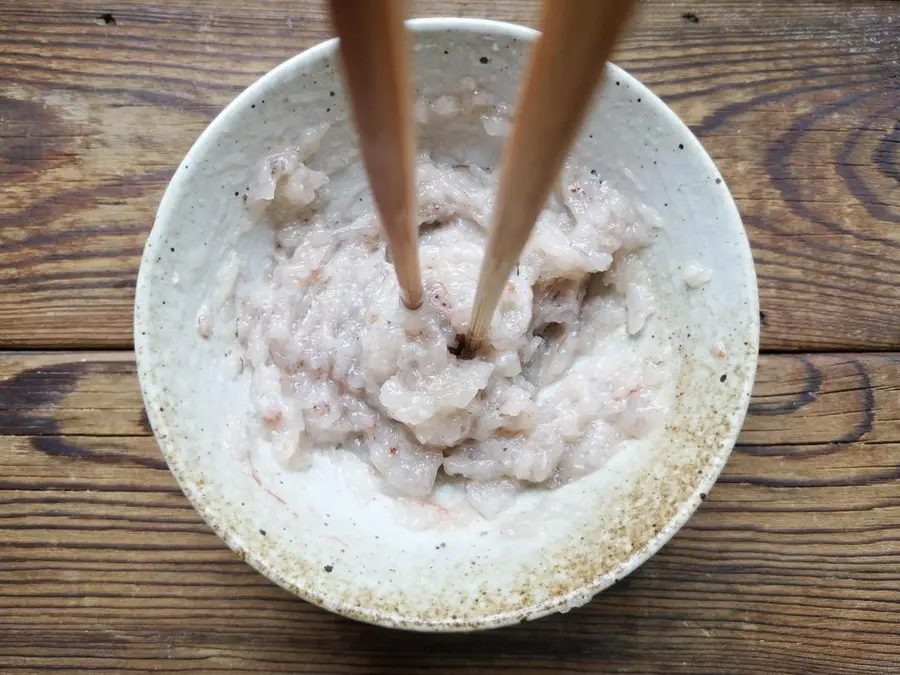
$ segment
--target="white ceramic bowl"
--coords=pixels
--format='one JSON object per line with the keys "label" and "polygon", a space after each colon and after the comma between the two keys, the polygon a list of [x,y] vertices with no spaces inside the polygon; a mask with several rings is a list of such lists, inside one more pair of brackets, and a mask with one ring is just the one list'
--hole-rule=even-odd
{"label": "white ceramic bowl", "polygon": [[[663,216],[664,228],[652,250],[661,307],[658,318],[669,326],[676,357],[676,400],[656,441],[617,456],[602,469],[560,489],[533,494],[544,520],[519,538],[504,535],[515,508],[491,521],[415,532],[393,521],[386,495],[361,507],[339,466],[323,460],[304,472],[283,473],[271,462],[250,470],[222,450],[224,424],[248,403],[247,381],[224,376],[222,364],[228,341],[199,339],[194,320],[225,254],[240,240],[239,255],[260,266],[272,244],[271,230],[253,223],[242,200],[237,197],[264,156],[290,145],[305,127],[349,116],[337,67],[337,43],[331,40],[294,57],[251,85],[212,122],[182,162],[165,193],[142,259],[135,302],[135,343],[141,384],[150,421],[169,466],[192,504],[225,542],[255,568],[286,589],[325,608],[366,622],[419,630],[468,630],[501,626],[581,605],[654,554],[692,514],[717,478],[736,439],[749,402],[758,349],[758,299],[750,248],[736,208],[711,159],[683,123],[644,86],[615,66],[608,66],[605,87],[573,154],[578,162],[595,168],[627,196],[652,206]],[[523,27],[480,20],[434,19],[412,21],[418,82],[427,89],[452,89],[462,76],[472,76],[503,100],[514,101],[524,55],[537,34]],[[688,291],[681,270],[694,260],[713,270],[707,286]]]}

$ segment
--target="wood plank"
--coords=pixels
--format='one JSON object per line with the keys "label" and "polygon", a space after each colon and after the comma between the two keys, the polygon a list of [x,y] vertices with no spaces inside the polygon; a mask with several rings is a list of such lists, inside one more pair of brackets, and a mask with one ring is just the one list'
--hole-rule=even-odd
{"label": "wood plank", "polygon": [[[64,668],[77,672],[153,672],[465,673],[477,671],[515,673],[669,672],[674,673],[888,673],[899,663],[900,499],[896,490],[900,447],[900,354],[763,355],[750,415],[726,471],[697,514],[664,550],[635,573],[579,611],[489,633],[466,636],[416,636],[364,626],[328,614],[285,593],[246,566],[209,531],[174,485],[141,418],[133,364],[126,353],[0,354],[0,656],[0,671],[12,673]],[[122,422],[110,423],[111,411],[120,411]]]}
{"label": "wood plank", "polygon": [[0,353],[0,435],[34,435],[47,436],[68,435],[114,436],[150,435],[150,430],[136,376],[134,357],[132,352],[84,352],[79,354],[65,353]]}
{"label": "wood plank", "polygon": [[[110,8],[56,0],[30,5],[0,0],[0,175],[7,189],[0,194],[0,348],[130,346],[133,288],[139,255],[160,197],[174,167],[209,120],[244,87],[285,58],[330,35],[323,5],[312,0],[255,2],[252,9],[234,0],[177,0],[154,4],[124,0]],[[764,322],[761,341],[765,350],[900,350],[900,205],[897,110],[900,106],[900,45],[895,38],[898,6],[892,1],[836,2],[825,0],[775,3],[710,0],[699,5],[649,0],[615,59],[658,92],[701,137],[735,194],[751,236],[759,272]],[[418,1],[416,14],[480,16],[531,23],[536,15],[537,0]]]}

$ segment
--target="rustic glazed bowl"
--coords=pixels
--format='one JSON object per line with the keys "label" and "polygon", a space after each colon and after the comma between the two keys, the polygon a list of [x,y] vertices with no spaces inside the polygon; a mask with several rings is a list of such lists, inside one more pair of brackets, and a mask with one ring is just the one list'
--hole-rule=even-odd
{"label": "rustic glazed bowl", "polygon": [[[165,193],[142,259],[135,302],[135,342],[141,385],[151,425],[171,470],[195,508],[225,542],[261,573],[300,597],[348,617],[391,627],[433,631],[461,631],[496,627],[578,607],[647,560],[686,522],[716,480],[736,439],[748,405],[758,352],[758,298],[750,249],[737,209],[713,162],[685,125],[653,94],[628,74],[610,64],[602,93],[573,154],[576,161],[594,168],[626,195],[658,211],[663,224],[651,253],[661,307],[656,319],[668,327],[675,360],[675,401],[658,435],[618,455],[599,471],[555,491],[534,491],[498,518],[415,530],[393,519],[391,498],[377,492],[361,498],[350,467],[325,460],[302,472],[284,472],[264,458],[251,468],[224,452],[223,436],[248,405],[248,379],[226,376],[222,363],[232,347],[227,336],[201,340],[194,325],[198,309],[210,294],[223,259],[234,248],[250,266],[261,266],[272,246],[272,234],[236,196],[265,155],[291,145],[305,128],[323,121],[348,120],[347,103],[337,69],[337,43],[331,40],[292,58],[249,87],[212,122],[182,162]],[[513,102],[525,56],[537,33],[524,27],[480,20],[434,19],[412,21],[418,87],[426,92],[453,89],[462,76],[472,76],[501,98]],[[709,284],[689,290],[683,271],[694,262],[713,271]]]}

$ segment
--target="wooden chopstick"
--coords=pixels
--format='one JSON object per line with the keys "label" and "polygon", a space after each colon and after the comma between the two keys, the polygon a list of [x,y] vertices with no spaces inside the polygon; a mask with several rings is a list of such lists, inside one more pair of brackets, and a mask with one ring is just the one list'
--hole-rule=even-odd
{"label": "wooden chopstick", "polygon": [[393,261],[403,303],[412,310],[422,305],[423,297],[418,250],[418,228],[414,220],[416,212],[415,176],[415,134],[408,37],[404,23],[406,3],[401,0],[331,0],[332,21],[340,40],[340,50],[354,118],[359,135],[362,157]]}
{"label": "wooden chopstick", "polygon": [[540,24],[542,33],[530,59],[524,87],[518,99],[512,134],[505,151],[493,225],[480,273],[472,319],[466,339],[466,348],[471,354],[483,346],[502,291],[524,248],[592,101],[609,55],[630,11],[632,0],[543,0]]}

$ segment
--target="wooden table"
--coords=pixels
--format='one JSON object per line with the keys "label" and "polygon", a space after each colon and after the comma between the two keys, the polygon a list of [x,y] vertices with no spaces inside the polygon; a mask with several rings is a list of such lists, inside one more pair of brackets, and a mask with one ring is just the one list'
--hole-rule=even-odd
{"label": "wooden table", "polygon": [[[181,495],[159,454],[142,409],[131,350],[131,311],[139,254],[170,173],[201,130],[237,92],[282,60],[330,35],[326,16],[317,2],[202,0],[25,3],[0,0],[0,593],[0,673],[52,670],[130,672],[515,673],[900,673],[900,46],[900,2],[834,0],[649,2],[615,59],[662,96],[701,138],[733,190],[752,240],[762,296],[762,355],[752,412],[726,470],[704,506],[666,548],[635,573],[579,611],[504,630],[468,636],[420,636],[382,630],[335,617],[290,596],[247,567],[214,536]],[[419,15],[471,15],[534,23],[536,2],[418,2]]]}

